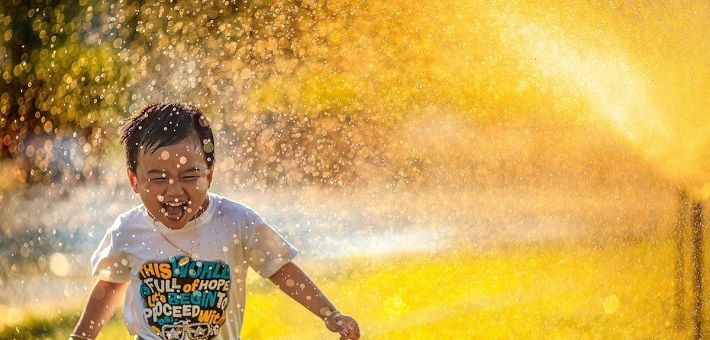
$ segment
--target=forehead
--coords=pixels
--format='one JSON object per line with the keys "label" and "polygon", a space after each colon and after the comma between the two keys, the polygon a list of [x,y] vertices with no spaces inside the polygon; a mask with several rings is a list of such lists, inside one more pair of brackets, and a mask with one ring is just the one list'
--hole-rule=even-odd
{"label": "forehead", "polygon": [[138,153],[138,168],[169,168],[172,166],[179,169],[182,165],[199,166],[206,167],[205,153],[198,137],[194,136],[183,140],[176,144],[161,147],[149,153],[141,152]]}

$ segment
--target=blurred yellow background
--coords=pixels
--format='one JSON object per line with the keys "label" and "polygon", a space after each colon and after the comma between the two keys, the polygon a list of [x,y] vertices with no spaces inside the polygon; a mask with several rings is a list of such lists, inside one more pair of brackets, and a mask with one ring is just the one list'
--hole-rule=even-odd
{"label": "blurred yellow background", "polygon": [[[116,142],[120,121],[148,102],[174,100],[195,104],[208,114],[217,137],[217,158],[214,190],[252,206],[302,250],[299,261],[341,308],[359,318],[366,339],[490,338],[678,338],[689,336],[691,257],[675,241],[689,242],[689,225],[677,230],[679,192],[704,206],[710,194],[710,5],[703,1],[452,1],[272,1],[8,0],[0,4],[0,215],[3,226],[0,236],[0,338],[64,338],[75,322],[89,284],[88,257],[115,214],[139,203],[125,183],[122,151]],[[328,338],[319,321],[256,279],[251,285],[244,339]],[[102,337],[108,340],[126,335],[117,316]]]}

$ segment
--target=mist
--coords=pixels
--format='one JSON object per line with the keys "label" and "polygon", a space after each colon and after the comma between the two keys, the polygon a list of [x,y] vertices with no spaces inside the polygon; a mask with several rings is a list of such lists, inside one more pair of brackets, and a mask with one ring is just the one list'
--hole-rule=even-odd
{"label": "mist", "polygon": [[[117,142],[120,122],[145,104],[160,101],[178,101],[198,106],[209,118],[216,137],[215,179],[211,189],[251,206],[301,250],[301,259],[326,279],[359,271],[343,264],[352,261],[373,278],[415,259],[444,259],[452,264],[500,262],[536,284],[564,270],[525,270],[547,260],[537,249],[550,249],[558,267],[570,260],[580,272],[616,272],[625,255],[638,255],[638,268],[654,268],[653,255],[673,262],[673,233],[678,224],[678,194],[704,204],[710,195],[710,66],[710,8],[702,1],[623,1],[595,3],[528,1],[407,2],[343,1],[250,1],[61,1],[56,4],[16,0],[0,6],[0,113],[0,172],[1,269],[0,325],[13,327],[27,317],[29,309],[47,308],[51,316],[76,312],[54,307],[64,301],[82,301],[90,284],[88,258],[117,214],[141,202],[126,184],[124,154]],[[590,303],[599,314],[586,322],[608,321],[602,331],[649,335],[639,330],[669,315],[642,318],[641,324],[624,327],[606,319],[646,308],[639,300],[666,306],[672,294],[652,284],[688,285],[670,281],[675,273],[669,264],[643,278],[642,291],[623,291],[606,275],[593,303],[576,294],[565,301]],[[374,283],[361,288],[393,326],[408,314],[413,319],[427,313],[395,288]],[[484,302],[503,296],[504,306],[523,306],[526,295],[514,290],[479,297]],[[454,274],[442,283],[425,285],[422,295],[465,284]],[[372,317],[369,334],[406,338],[406,333],[395,333]],[[521,324],[544,333],[555,327],[529,320]],[[576,252],[593,253],[589,262],[576,263]],[[488,318],[516,323],[507,313]],[[572,334],[595,334],[581,325]],[[480,291],[500,287],[488,280]],[[664,324],[654,334],[671,329]]]}

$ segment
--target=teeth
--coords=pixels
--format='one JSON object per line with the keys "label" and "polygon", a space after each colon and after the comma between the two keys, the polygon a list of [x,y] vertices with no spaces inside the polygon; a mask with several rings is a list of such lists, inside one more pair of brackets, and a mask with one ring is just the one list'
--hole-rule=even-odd
{"label": "teeth", "polygon": [[169,206],[176,207],[182,206],[183,205],[182,203],[172,202],[166,202],[165,204]]}

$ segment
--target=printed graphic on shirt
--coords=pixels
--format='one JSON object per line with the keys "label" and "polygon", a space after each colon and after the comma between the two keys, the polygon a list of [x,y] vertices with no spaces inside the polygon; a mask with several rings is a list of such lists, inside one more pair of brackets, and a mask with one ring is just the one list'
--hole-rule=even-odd
{"label": "printed graphic on shirt", "polygon": [[221,326],[225,321],[225,310],[229,301],[228,291],[230,286],[230,266],[221,262],[199,261],[191,259],[183,265],[179,264],[181,258],[171,257],[168,262],[154,263],[146,263],[139,269],[139,277],[142,281],[140,289],[141,296],[145,299],[144,317],[153,330],[163,339],[200,340],[211,339],[217,335]]}

